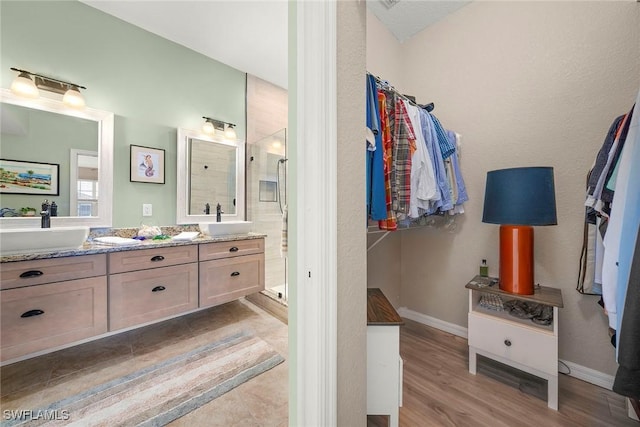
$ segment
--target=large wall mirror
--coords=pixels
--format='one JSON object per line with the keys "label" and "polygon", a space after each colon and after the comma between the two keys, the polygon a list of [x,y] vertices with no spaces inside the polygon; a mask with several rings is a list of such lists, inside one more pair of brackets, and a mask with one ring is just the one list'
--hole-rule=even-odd
{"label": "large wall mirror", "polygon": [[[244,220],[245,208],[244,202],[245,196],[244,172],[245,168],[245,156],[244,143],[240,141],[228,141],[222,138],[210,137],[201,133],[179,128],[177,146],[177,224],[193,224],[216,221],[216,206],[220,203],[223,213],[223,221],[236,220]],[[205,212],[208,204],[209,214]]]}
{"label": "large wall mirror", "polygon": [[[1,211],[0,224],[3,228],[27,228],[40,226],[40,206],[45,199],[56,202],[59,215],[51,220],[52,227],[82,225],[92,227],[110,227],[112,223],[114,113],[87,108],[80,110],[71,109],[58,100],[46,98],[30,99],[20,98],[7,89],[1,89],[0,109],[1,125],[0,206]],[[36,216],[26,216],[29,207],[36,208]],[[38,185],[38,181],[46,178],[46,185]]]}

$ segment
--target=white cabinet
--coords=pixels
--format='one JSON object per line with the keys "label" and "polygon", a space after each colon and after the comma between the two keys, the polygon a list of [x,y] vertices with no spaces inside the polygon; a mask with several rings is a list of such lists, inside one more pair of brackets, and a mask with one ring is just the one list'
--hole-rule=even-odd
{"label": "white cabinet", "polygon": [[399,350],[399,329],[403,322],[401,318],[379,288],[368,288],[367,317],[367,415],[389,415],[389,427],[397,427],[399,423],[399,409],[402,405],[403,368]]}
{"label": "white cabinet", "polygon": [[[484,356],[547,380],[548,386],[548,407],[557,411],[558,405],[558,372],[557,368],[558,352],[558,309],[563,306],[560,288],[536,287],[534,295],[517,295],[501,291],[497,284],[488,286],[489,280],[477,276],[465,286],[469,291],[468,333],[469,355],[469,372],[476,375],[476,360],[477,354]],[[483,307],[480,303],[482,296],[497,296],[504,302],[511,300],[526,301],[552,307],[553,319],[549,325],[536,324],[529,319],[523,319],[512,316],[506,311],[500,311]]]}

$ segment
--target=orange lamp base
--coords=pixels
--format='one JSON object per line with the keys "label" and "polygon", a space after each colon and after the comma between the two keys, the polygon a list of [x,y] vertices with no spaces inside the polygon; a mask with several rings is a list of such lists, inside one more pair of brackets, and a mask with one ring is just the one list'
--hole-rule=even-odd
{"label": "orange lamp base", "polygon": [[533,259],[534,249],[534,231],[532,226],[506,225],[500,225],[500,245],[499,286],[502,291],[522,295],[530,295],[534,294],[534,264]]}

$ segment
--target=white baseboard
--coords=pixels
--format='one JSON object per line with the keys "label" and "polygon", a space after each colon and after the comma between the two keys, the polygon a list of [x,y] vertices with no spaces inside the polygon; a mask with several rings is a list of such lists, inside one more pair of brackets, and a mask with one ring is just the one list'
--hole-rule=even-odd
{"label": "white baseboard", "polygon": [[560,362],[564,363],[570,370],[569,375],[576,378],[590,383],[607,389],[612,390],[614,380],[614,376],[606,374],[566,360],[560,359]]}
{"label": "white baseboard", "polygon": [[400,316],[420,323],[432,327],[436,328],[460,337],[466,338],[468,337],[467,328],[420,313],[407,308],[408,307],[401,307],[397,310]]}
{"label": "white baseboard", "polygon": [[[426,315],[404,307],[400,307],[397,311],[401,317],[418,322],[427,326],[433,327],[463,338],[468,338],[468,332],[467,328]],[[611,390],[613,385],[614,377],[610,375],[577,364],[569,361],[560,359],[559,362],[563,363],[568,367],[570,371],[568,375],[592,384]],[[565,373],[563,370],[559,372]]]}

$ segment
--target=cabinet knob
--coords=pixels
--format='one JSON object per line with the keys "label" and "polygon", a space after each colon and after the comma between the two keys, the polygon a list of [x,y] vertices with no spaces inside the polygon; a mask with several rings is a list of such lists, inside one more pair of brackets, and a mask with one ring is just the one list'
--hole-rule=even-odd
{"label": "cabinet knob", "polygon": [[232,272],[231,275],[232,277],[239,276],[240,274],[240,272],[236,271]]}
{"label": "cabinet knob", "polygon": [[163,286],[157,286],[152,289],[152,292],[157,292],[164,291],[166,288]]}
{"label": "cabinet knob", "polygon": [[30,310],[26,312],[21,315],[21,318],[24,318],[36,316],[44,314],[44,311],[39,309],[33,309],[35,310]]}
{"label": "cabinet knob", "polygon": [[504,342],[504,344],[508,347],[510,347],[512,343],[511,342],[509,339],[505,339]]}
{"label": "cabinet knob", "polygon": [[44,274],[42,271],[36,270],[31,270],[24,272],[18,277],[23,278],[29,278],[36,277],[40,276]]}
{"label": "cabinet knob", "polygon": [[239,250],[238,247],[234,247],[236,246],[232,247],[228,250],[231,252],[237,252]]}
{"label": "cabinet knob", "polygon": [[158,255],[151,258],[152,263],[153,262],[163,261],[165,259],[164,256]]}

